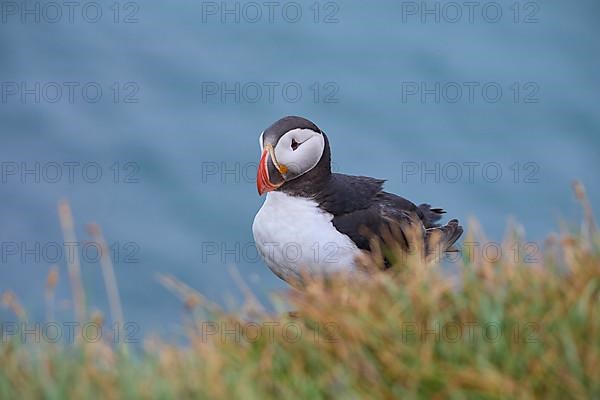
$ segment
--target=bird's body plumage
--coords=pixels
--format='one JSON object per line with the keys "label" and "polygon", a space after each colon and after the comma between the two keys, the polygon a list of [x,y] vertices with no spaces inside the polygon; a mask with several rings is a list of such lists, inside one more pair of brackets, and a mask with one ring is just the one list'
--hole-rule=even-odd
{"label": "bird's body plumage", "polygon": [[338,231],[332,223],[333,215],[322,209],[315,200],[293,196],[280,192],[270,192],[261,208],[255,217],[252,229],[257,248],[267,265],[277,276],[286,281],[299,280],[302,276],[302,269],[314,273],[325,273],[343,270],[351,270],[355,268],[355,258],[361,252],[355,243],[346,235]]}
{"label": "bird's body plumage", "polygon": [[[268,191],[267,199],[253,221],[253,232],[258,250],[271,270],[288,282],[301,278],[303,271],[323,273],[356,269],[356,257],[363,251],[370,251],[370,239],[381,234],[383,230],[401,233],[400,243],[409,246],[408,240],[403,233],[403,227],[416,227],[426,241],[434,232],[442,252],[455,250],[453,245],[463,232],[457,220],[452,220],[443,226],[438,223],[445,211],[426,204],[417,205],[406,199],[383,190],[384,180],[361,176],[354,176],[331,173],[329,140],[312,122],[299,117],[287,117],[277,122],[261,134],[261,146],[264,150],[259,167],[258,186],[259,192]],[[281,158],[295,162],[303,167],[289,174],[289,165],[282,165]],[[320,155],[313,154],[320,148]]]}

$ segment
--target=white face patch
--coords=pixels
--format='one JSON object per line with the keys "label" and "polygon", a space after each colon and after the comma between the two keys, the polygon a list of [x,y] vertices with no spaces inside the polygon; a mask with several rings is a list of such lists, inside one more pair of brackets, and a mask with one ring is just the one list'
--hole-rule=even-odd
{"label": "white face patch", "polygon": [[324,150],[325,144],[323,135],[310,129],[293,129],[284,134],[278,142],[274,150],[277,163],[286,167],[288,171],[284,176],[287,180],[291,180],[300,176],[314,168],[320,160]]}

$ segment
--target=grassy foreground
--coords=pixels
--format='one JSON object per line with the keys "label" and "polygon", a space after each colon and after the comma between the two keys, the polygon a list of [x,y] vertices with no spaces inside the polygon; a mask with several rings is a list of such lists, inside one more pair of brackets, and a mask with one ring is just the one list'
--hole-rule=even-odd
{"label": "grassy foreground", "polygon": [[[418,256],[397,253],[398,263],[390,272],[372,270],[363,276],[340,276],[331,281],[312,280],[302,292],[290,291],[285,298],[298,312],[273,315],[264,312],[250,297],[243,317],[221,312],[183,284],[170,277],[161,277],[164,284],[181,296],[190,320],[183,322],[190,335],[188,345],[175,345],[148,339],[142,352],[100,342],[69,345],[44,343],[32,345],[15,339],[0,343],[0,399],[63,398],[117,399],[122,398],[241,398],[245,399],[346,398],[600,398],[600,241],[592,219],[586,218],[581,233],[554,235],[534,257],[525,242],[516,246],[512,233],[502,245],[501,257],[480,251],[486,241],[472,228],[464,243],[480,242],[479,250],[464,248],[459,274],[448,278],[435,263],[424,264]],[[19,312],[16,300],[5,297],[5,304]],[[365,264],[377,265],[377,256]]]}

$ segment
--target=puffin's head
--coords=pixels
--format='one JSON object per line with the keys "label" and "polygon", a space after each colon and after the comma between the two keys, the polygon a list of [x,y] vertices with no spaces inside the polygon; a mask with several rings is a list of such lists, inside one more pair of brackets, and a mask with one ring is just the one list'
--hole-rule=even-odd
{"label": "puffin's head", "polygon": [[[275,190],[287,182],[294,180],[315,168],[328,148],[327,140],[323,132],[313,123],[305,118],[294,116],[288,116],[279,120],[260,134],[259,142],[262,152],[257,175],[257,186],[259,194]],[[327,157],[327,164],[330,158]]]}

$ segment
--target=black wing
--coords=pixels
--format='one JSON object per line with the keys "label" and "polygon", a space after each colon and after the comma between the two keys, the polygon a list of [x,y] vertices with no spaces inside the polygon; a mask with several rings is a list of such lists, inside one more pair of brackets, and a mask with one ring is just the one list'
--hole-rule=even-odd
{"label": "black wing", "polygon": [[455,219],[443,228],[437,223],[445,212],[438,208],[433,208],[428,204],[422,204],[418,206],[405,198],[383,191],[383,180],[359,176],[351,176],[340,174],[332,174],[330,181],[315,199],[321,208],[333,215],[333,224],[336,229],[351,238],[358,248],[370,251],[370,246],[367,231],[378,235],[382,228],[387,227],[394,223],[404,224],[417,219],[422,223],[423,231],[439,228],[449,247],[462,235],[462,228]]}

